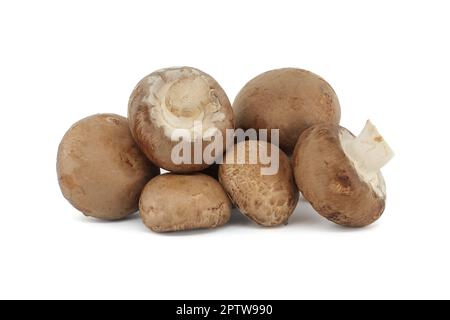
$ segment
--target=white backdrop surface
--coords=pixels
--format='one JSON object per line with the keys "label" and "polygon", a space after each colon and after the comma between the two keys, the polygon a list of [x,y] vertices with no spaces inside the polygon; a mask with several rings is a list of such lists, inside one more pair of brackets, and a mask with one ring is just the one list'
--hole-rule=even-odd
{"label": "white backdrop surface", "polygon": [[[0,298],[178,298],[182,299],[219,298],[250,299],[351,298],[450,298],[450,230],[449,189],[450,41],[449,1],[91,1],[0,1],[0,79],[1,141]],[[249,79],[268,69],[292,66],[311,70],[327,79],[337,92],[342,106],[342,125],[357,133],[370,117],[396,152],[396,156],[383,170],[388,189],[387,209],[380,221],[364,230],[350,230],[336,226],[317,215],[306,202],[301,202],[288,226],[272,229],[259,228],[235,212],[231,224],[217,230],[161,235],[148,231],[137,216],[125,221],[108,223],[87,219],[68,204],[60,193],[56,177],[55,162],[58,143],[72,123],[91,114],[109,112],[126,115],[128,97],[137,81],[155,69],[179,65],[194,66],[214,76],[232,99]]]}

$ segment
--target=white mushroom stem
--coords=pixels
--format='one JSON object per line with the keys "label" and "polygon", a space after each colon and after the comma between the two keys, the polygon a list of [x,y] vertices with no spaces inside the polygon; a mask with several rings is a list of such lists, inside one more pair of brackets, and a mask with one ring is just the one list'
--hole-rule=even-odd
{"label": "white mushroom stem", "polygon": [[207,140],[212,138],[219,130],[215,124],[224,120],[225,116],[224,110],[211,83],[209,76],[196,69],[185,67],[177,68],[162,69],[149,75],[146,79],[149,93],[144,99],[146,104],[151,105],[150,115],[154,122],[159,128],[163,128],[165,135],[173,141],[178,141],[180,137],[188,141]]}
{"label": "white mushroom stem", "polygon": [[366,175],[370,175],[376,173],[391,160],[394,154],[390,147],[379,133],[375,126],[368,120],[362,132],[355,138],[350,141],[348,141],[345,147],[347,156],[351,158],[357,167],[358,171]]}

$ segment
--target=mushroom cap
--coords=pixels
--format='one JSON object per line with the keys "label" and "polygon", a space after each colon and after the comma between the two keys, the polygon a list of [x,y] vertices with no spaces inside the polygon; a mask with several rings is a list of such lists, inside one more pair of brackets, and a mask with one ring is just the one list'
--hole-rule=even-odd
{"label": "mushroom cap", "polygon": [[[241,142],[234,145],[233,163],[224,163],[219,166],[219,179],[233,203],[239,208],[242,213],[255,222],[263,226],[275,226],[287,223],[297,204],[299,196],[293,177],[292,170],[289,160],[285,153],[276,146],[264,141],[260,141],[251,140]],[[272,156],[271,147],[275,148],[279,153],[279,168],[276,174],[272,175],[262,175],[261,169],[268,166],[263,164],[259,161],[256,163],[249,161],[249,156],[253,146],[263,146],[264,150],[268,150],[268,155]],[[237,160],[240,151],[245,155],[245,163],[239,164]]]}
{"label": "mushroom cap", "polygon": [[230,202],[222,187],[217,180],[209,176],[199,173],[187,175],[183,175],[168,173],[159,176],[153,179],[147,184],[142,193],[140,201],[140,209],[141,217],[145,225],[152,230],[158,232],[165,232],[197,229],[214,228],[223,225],[230,219],[231,211],[231,207]]}
{"label": "mushroom cap", "polygon": [[57,171],[59,184],[64,197],[76,208],[86,215],[101,219],[110,220],[121,219],[137,211],[140,194],[146,183],[153,177],[159,174],[159,169],[152,164],[139,149],[132,138],[126,118],[112,114],[97,114],[84,119],[76,123],[67,131],[60,144],[57,157]]}
{"label": "mushroom cap", "polygon": [[383,213],[385,206],[385,183],[380,171],[376,173],[376,177],[380,192],[376,192],[372,186],[366,182],[343,150],[341,140],[343,136],[354,136],[345,128],[330,124],[320,124],[312,127],[303,132],[297,143],[293,156],[293,166],[296,184],[307,200],[317,212],[329,220],[344,226],[355,227],[367,226],[377,220]]}
{"label": "mushroom cap", "polygon": [[249,81],[240,91],[233,104],[236,120],[236,127],[244,129],[280,129],[280,148],[289,155],[292,153],[298,138],[305,129],[317,123],[331,123],[338,124],[340,120],[340,105],[335,92],[327,82],[316,74],[305,70],[293,68],[285,68],[268,71]]}
{"label": "mushroom cap", "polygon": [[[136,141],[142,150],[153,163],[169,171],[181,173],[200,171],[211,165],[205,162],[203,158],[197,163],[188,163],[176,164],[171,157],[173,148],[179,143],[178,139],[173,139],[172,135],[176,129],[184,129],[188,131],[190,136],[186,137],[191,154],[194,155],[194,141],[201,140],[202,153],[211,142],[211,138],[214,132],[221,132],[223,148],[216,153],[216,157],[221,156],[226,148],[226,129],[234,129],[234,117],[230,102],[221,86],[209,75],[197,69],[189,67],[162,69],[152,73],[141,80],[135,88],[130,97],[128,111],[131,131]],[[194,121],[203,125],[203,131],[197,131]]]}

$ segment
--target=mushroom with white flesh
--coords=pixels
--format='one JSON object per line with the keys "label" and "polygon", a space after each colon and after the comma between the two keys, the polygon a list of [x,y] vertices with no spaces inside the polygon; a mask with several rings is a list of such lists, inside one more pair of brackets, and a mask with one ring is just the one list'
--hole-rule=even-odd
{"label": "mushroom with white flesh", "polygon": [[393,152],[372,123],[369,120],[360,135],[356,137],[345,128],[330,124],[319,124],[308,129],[300,136],[293,154],[293,163],[295,179],[299,189],[317,212],[326,218],[340,225],[352,227],[364,227],[376,221],[382,214],[385,208],[386,192],[385,182],[380,170],[393,156]]}
{"label": "mushroom with white flesh", "polygon": [[[234,129],[234,118],[231,105],[224,91],[217,82],[209,75],[197,69],[189,67],[178,67],[158,70],[143,78],[138,84],[131,95],[128,110],[131,131],[137,143],[150,160],[161,168],[177,173],[200,171],[211,165],[203,158],[203,153],[220,132],[222,141],[211,153],[214,159],[222,155],[226,147],[226,129]],[[172,152],[181,140],[185,141],[187,147],[183,149],[190,152],[188,161],[173,161]]]}

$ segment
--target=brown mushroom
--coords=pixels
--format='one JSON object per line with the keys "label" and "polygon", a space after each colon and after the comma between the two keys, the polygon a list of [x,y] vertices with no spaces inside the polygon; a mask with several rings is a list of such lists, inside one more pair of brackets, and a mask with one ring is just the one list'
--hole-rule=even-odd
{"label": "brown mushroom", "polygon": [[[222,155],[226,147],[226,129],[234,129],[234,117],[230,103],[224,91],[212,77],[200,70],[188,67],[179,67],[159,70],[147,76],[139,82],[131,95],[129,103],[129,115],[131,131],[139,146],[152,162],[167,170],[180,173],[198,171],[205,169],[214,161],[208,163],[202,155],[205,150],[215,139],[215,135],[220,133],[220,139],[222,139],[222,147],[215,150],[212,154],[214,159]],[[176,146],[180,144],[180,139],[186,143],[184,149],[190,152],[189,161],[174,161],[173,154]],[[195,149],[199,142],[201,147]]]}
{"label": "brown mushroom", "polygon": [[73,125],[65,135],[60,144],[57,159],[57,170],[59,183],[64,197],[76,208],[86,215],[101,219],[112,220],[123,218],[137,211],[140,194],[146,183],[153,177],[159,174],[159,168],[155,167],[141,152],[135,143],[131,135],[127,119],[113,114],[98,114],[84,119]]}
{"label": "brown mushroom", "polygon": [[[263,226],[274,226],[286,224],[294,210],[298,201],[299,195],[294,182],[291,165],[287,156],[276,146],[264,141],[249,140],[235,144],[232,150],[227,151],[226,163],[219,165],[219,178],[225,190],[235,205],[239,208],[242,213],[255,222]],[[268,157],[277,162],[276,166],[278,169],[271,174],[264,174],[263,168],[267,168],[268,164],[262,163],[260,155],[266,153]],[[253,162],[250,158],[252,154],[255,155]]]}
{"label": "brown mushroom", "polygon": [[362,227],[371,224],[381,216],[385,208],[386,191],[384,178],[379,170],[394,156],[392,151],[373,125],[368,121],[362,132],[357,138],[346,129],[337,125],[327,124],[316,125],[306,130],[299,139],[293,155],[293,165],[296,183],[299,189],[317,212],[326,218],[340,225],[352,227]]}
{"label": "brown mushroom", "polygon": [[292,68],[285,68],[266,72],[249,81],[240,91],[233,104],[236,120],[236,127],[244,129],[280,129],[280,148],[290,155],[293,150],[298,138],[304,130],[314,124],[323,123],[339,124],[340,118],[340,107],[338,99],[333,89],[324,79],[313,73],[305,70]]}
{"label": "brown mushroom", "polygon": [[229,200],[222,187],[216,180],[209,176],[202,174],[181,175],[168,173],[160,176],[150,181],[144,189],[141,196],[140,203],[140,209],[141,217],[145,225],[152,230],[158,232],[165,232],[197,229],[214,228],[223,225],[229,220],[231,213],[231,209]]}

